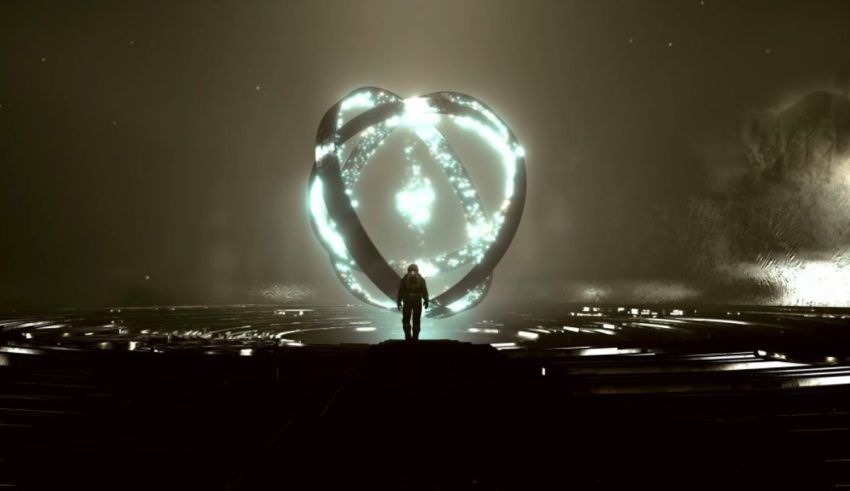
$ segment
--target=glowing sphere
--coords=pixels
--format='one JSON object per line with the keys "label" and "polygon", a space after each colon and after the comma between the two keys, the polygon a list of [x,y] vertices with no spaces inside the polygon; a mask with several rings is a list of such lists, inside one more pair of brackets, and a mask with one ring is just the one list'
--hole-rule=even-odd
{"label": "glowing sphere", "polygon": [[[362,170],[386,138],[397,128],[407,128],[423,143],[436,163],[446,175],[466,217],[467,242],[460,249],[417,260],[423,276],[430,277],[471,265],[471,269],[456,283],[434,297],[425,315],[433,317],[445,317],[473,307],[483,300],[491,284],[493,270],[506,251],[517,230],[525,201],[526,186],[525,153],[508,126],[485,104],[470,96],[452,92],[441,92],[405,99],[380,88],[367,87],[355,90],[327,111],[318,128],[314,164],[310,178],[308,192],[311,224],[320,242],[327,251],[336,274],[346,288],[359,299],[378,307],[395,308],[395,298],[404,264],[383,257],[362,225],[351,196]],[[443,118],[448,118],[457,125],[471,131],[495,151],[505,176],[500,207],[487,214],[463,164],[436,125]],[[396,193],[396,208],[414,229],[430,221],[430,207],[436,197],[428,179],[420,176],[417,169],[411,181]],[[375,298],[364,289],[357,276],[357,272],[363,273],[387,298]],[[343,158],[345,145],[353,149]]]}

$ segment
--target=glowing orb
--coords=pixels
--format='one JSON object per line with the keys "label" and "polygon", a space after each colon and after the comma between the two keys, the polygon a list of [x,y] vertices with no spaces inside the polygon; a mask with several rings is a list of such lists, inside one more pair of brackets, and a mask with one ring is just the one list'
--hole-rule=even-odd
{"label": "glowing orb", "polygon": [[[452,92],[439,92],[404,100],[390,91],[369,87],[355,90],[327,111],[318,129],[314,163],[308,189],[310,217],[314,231],[329,255],[336,274],[346,288],[359,299],[376,306],[393,309],[403,263],[385,259],[366,232],[355,210],[357,203],[350,198],[363,168],[385,139],[397,128],[406,128],[416,135],[445,174],[466,216],[467,243],[459,249],[416,261],[423,276],[430,277],[471,265],[471,269],[456,283],[431,300],[432,307],[425,314],[434,317],[445,317],[473,307],[483,300],[491,284],[493,270],[506,251],[517,230],[525,201],[526,186],[525,153],[511,131],[499,117],[483,103],[470,96]],[[479,137],[495,151],[506,176],[499,208],[487,214],[464,166],[436,125],[445,117]],[[414,229],[430,221],[430,208],[437,198],[430,182],[415,169],[413,177],[396,195],[396,208]],[[356,272],[366,276],[387,298],[376,299],[363,288]],[[344,160],[344,148],[352,148]]]}

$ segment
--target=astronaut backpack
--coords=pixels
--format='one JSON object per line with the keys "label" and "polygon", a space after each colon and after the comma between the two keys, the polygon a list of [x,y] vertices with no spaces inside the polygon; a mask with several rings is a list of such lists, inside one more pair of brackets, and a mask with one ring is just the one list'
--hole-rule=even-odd
{"label": "astronaut backpack", "polygon": [[412,294],[421,294],[422,286],[422,280],[419,274],[413,273],[407,275],[406,281],[406,285],[407,293]]}

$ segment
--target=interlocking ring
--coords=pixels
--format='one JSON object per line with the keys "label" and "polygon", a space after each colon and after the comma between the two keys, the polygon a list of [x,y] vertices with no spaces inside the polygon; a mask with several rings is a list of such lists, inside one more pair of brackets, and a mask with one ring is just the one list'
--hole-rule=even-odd
{"label": "interlocking ring", "polygon": [[[433,158],[446,174],[467,218],[468,242],[461,248],[417,263],[426,265],[431,274],[440,274],[472,264],[471,269],[456,283],[433,298],[426,315],[433,317],[446,317],[473,307],[482,301],[490,287],[493,270],[508,248],[517,230],[525,202],[526,178],[524,151],[507,125],[483,103],[468,95],[452,92],[438,92],[419,97],[403,99],[389,91],[367,86],[352,92],[327,111],[318,128],[315,159],[308,186],[311,226],[328,254],[337,276],[346,288],[360,300],[379,307],[393,309],[404,263],[385,260],[360,222],[351,198],[353,188],[363,169],[380,145],[396,128],[408,128],[424,143]],[[487,216],[465,167],[436,125],[444,117],[479,136],[497,152],[505,171],[504,195],[499,209]],[[363,273],[388,299],[376,299],[363,288],[356,275]],[[351,148],[342,165],[344,150]]]}

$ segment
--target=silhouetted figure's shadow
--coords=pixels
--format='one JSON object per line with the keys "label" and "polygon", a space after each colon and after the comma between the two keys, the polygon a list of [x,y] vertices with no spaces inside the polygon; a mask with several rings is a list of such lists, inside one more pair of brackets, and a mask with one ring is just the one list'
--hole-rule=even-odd
{"label": "silhouetted figure's shadow", "polygon": [[420,329],[420,320],[423,307],[428,309],[429,301],[429,297],[425,280],[422,276],[419,275],[417,264],[410,264],[407,269],[407,273],[401,280],[397,297],[397,308],[403,312],[402,322],[405,338],[406,340],[413,341],[418,340]]}

